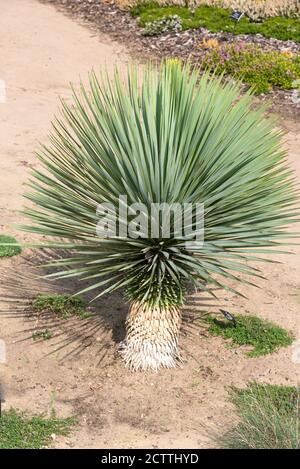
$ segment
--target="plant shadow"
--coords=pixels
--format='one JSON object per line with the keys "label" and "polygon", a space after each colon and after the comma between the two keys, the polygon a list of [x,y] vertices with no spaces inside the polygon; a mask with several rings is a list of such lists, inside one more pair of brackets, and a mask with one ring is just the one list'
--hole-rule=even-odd
{"label": "plant shadow", "polygon": [[[25,326],[16,333],[16,341],[30,341],[42,331],[48,331],[50,337],[47,341],[51,350],[46,355],[64,351],[62,359],[80,354],[89,348],[96,361],[96,365],[111,364],[115,359],[118,352],[118,344],[125,339],[125,326],[128,307],[124,300],[122,292],[115,292],[97,299],[93,301],[96,292],[90,291],[83,296],[90,317],[83,319],[74,316],[64,320],[52,312],[37,313],[31,304],[38,294],[67,294],[72,295],[88,286],[89,282],[71,278],[52,280],[44,276],[55,271],[54,267],[48,267],[44,265],[54,260],[70,255],[62,250],[59,254],[50,249],[41,249],[37,251],[24,250],[21,255],[17,256],[12,264],[4,269],[0,268],[0,293],[1,309],[0,313],[13,318],[21,318]],[[204,319],[209,314],[216,314],[220,305],[218,300],[209,291],[206,295],[190,290],[187,295],[187,300],[182,312],[182,324],[181,331],[182,335],[192,340],[198,339],[200,335],[206,335],[207,324]],[[38,344],[45,339],[41,337],[33,341]]]}

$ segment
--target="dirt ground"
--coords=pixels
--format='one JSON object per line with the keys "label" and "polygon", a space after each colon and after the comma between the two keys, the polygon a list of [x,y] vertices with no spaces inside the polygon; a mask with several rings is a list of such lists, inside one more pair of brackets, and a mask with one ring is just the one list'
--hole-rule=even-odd
{"label": "dirt ground", "polygon": [[[159,373],[130,373],[116,355],[116,344],[123,338],[126,306],[118,293],[92,304],[93,318],[87,321],[73,319],[53,322],[50,317],[38,318],[29,313],[29,302],[40,291],[71,292],[76,288],[75,282],[47,283],[37,278],[38,265],[47,254],[34,254],[26,248],[20,256],[0,261],[0,337],[7,345],[6,363],[0,365],[0,379],[5,392],[5,407],[14,406],[32,413],[41,412],[49,416],[54,408],[58,416],[76,415],[78,422],[69,437],[57,437],[53,443],[57,447],[106,448],[152,447],[157,448],[202,448],[216,446],[213,435],[228,428],[236,418],[226,398],[226,387],[233,384],[241,386],[253,379],[263,383],[296,384],[300,383],[300,247],[291,248],[294,255],[282,255],[282,264],[266,264],[264,271],[268,280],[260,280],[260,289],[242,289],[248,300],[220,292],[218,301],[199,295],[191,298],[184,312],[199,315],[225,307],[234,313],[251,313],[273,321],[293,332],[297,339],[294,344],[271,355],[255,358],[245,357],[245,350],[230,348],[222,339],[207,337],[203,329],[186,323],[180,340],[185,366],[181,369],[163,371]],[[17,211],[23,207],[22,195],[31,170],[36,164],[34,153],[39,141],[44,141],[58,104],[58,95],[69,97],[69,81],[77,82],[79,74],[85,77],[89,69],[107,65],[111,71],[115,63],[126,64],[130,58],[123,46],[112,42],[109,37],[96,35],[57,11],[53,6],[42,4],[35,0],[0,0],[1,13],[0,20],[1,47],[0,77],[6,84],[7,102],[0,104],[0,188],[1,232],[16,235],[22,242],[30,239],[10,226],[22,219]],[[286,130],[286,146],[290,163],[300,181],[300,122],[280,116],[281,124]],[[36,328],[50,328],[54,337],[48,341],[34,342],[30,336]]]}

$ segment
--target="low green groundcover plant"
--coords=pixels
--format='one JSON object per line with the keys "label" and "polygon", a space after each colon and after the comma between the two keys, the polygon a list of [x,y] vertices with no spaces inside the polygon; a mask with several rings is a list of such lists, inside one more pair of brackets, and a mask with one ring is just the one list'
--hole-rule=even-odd
{"label": "low green groundcover plant", "polygon": [[244,389],[231,388],[230,393],[230,400],[234,405],[240,420],[238,424],[218,440],[222,447],[236,449],[300,449],[300,417],[299,408],[300,396],[299,389],[292,387],[273,385],[263,385],[252,382]]}
{"label": "low green groundcover plant", "polygon": [[33,301],[32,305],[35,311],[40,312],[50,312],[56,314],[62,318],[67,319],[73,316],[77,316],[81,319],[85,319],[89,317],[90,313],[85,310],[85,304],[83,300],[80,296],[74,297],[68,295],[52,294],[39,294]]}
{"label": "low green groundcover plant", "polygon": [[182,19],[182,29],[184,30],[203,27],[213,32],[223,31],[235,34],[260,34],[266,37],[271,37],[283,40],[292,40],[298,42],[300,41],[300,22],[298,18],[274,17],[267,18],[262,22],[253,22],[246,15],[238,22],[233,21],[230,17],[232,10],[207,6],[201,6],[192,11],[188,7],[172,6],[163,7],[154,2],[150,3],[142,3],[136,6],[131,9],[132,15],[138,17],[140,26],[145,27],[147,23],[159,20],[165,16],[176,15]]}
{"label": "low green groundcover plant", "polygon": [[253,347],[251,351],[247,352],[247,356],[254,357],[271,353],[277,350],[281,347],[289,346],[293,341],[292,335],[282,328],[270,322],[261,319],[255,316],[250,316],[236,315],[236,328],[232,322],[231,322],[210,317],[207,320],[210,325],[209,330],[208,328],[209,333],[215,336],[221,336],[226,339],[232,339],[232,343],[235,345],[248,345]]}
{"label": "low green groundcover plant", "polygon": [[254,91],[258,93],[266,93],[274,86],[284,90],[292,89],[296,80],[300,78],[300,56],[290,54],[285,52],[274,51],[264,51],[256,45],[240,42],[240,43],[228,45],[223,45],[211,48],[205,52],[202,63],[204,67],[216,70],[217,73],[223,73],[239,77],[247,84],[253,87]]}
{"label": "low green groundcover plant", "polygon": [[48,329],[43,329],[45,330],[36,331],[32,333],[32,338],[34,341],[43,340],[48,340],[52,338],[52,332]]}
{"label": "low green groundcover plant", "polygon": [[12,408],[6,412],[3,412],[0,421],[0,449],[37,449],[50,444],[52,440],[51,435],[68,435],[70,428],[75,421],[71,418],[62,419],[54,418],[47,419],[41,416],[28,417],[24,413]]}
{"label": "low green groundcover plant", "polygon": [[[2,235],[0,235],[0,257],[11,257],[13,256],[21,253],[21,248],[14,237],[10,236]],[[14,244],[12,245],[4,245],[6,244]]]}

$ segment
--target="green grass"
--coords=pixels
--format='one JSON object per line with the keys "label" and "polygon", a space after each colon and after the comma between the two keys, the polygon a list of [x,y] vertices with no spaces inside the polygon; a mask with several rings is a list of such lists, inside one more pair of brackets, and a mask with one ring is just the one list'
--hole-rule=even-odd
{"label": "green grass", "polygon": [[[16,239],[12,236],[0,235],[0,257],[13,257],[11,256],[17,255],[21,253],[21,248],[18,243]],[[1,245],[6,243],[8,244],[9,243],[14,245],[9,246]]]}
{"label": "green grass", "polygon": [[231,10],[206,6],[201,6],[196,9],[193,16],[188,8],[172,6],[163,7],[159,6],[155,3],[151,3],[139,5],[131,9],[132,15],[139,17],[139,24],[143,27],[149,22],[160,19],[167,15],[178,15],[182,20],[182,29],[184,30],[203,27],[213,32],[223,31],[235,34],[261,34],[266,37],[271,37],[283,40],[292,40],[300,43],[300,20],[282,17],[271,17],[260,23],[251,22],[247,17],[244,17],[237,23],[230,19]]}
{"label": "green grass", "polygon": [[70,428],[74,423],[73,418],[62,419],[54,418],[46,419],[41,416],[28,417],[23,413],[13,408],[4,413],[3,411],[0,421],[0,449],[38,449],[45,445],[49,445],[52,441],[51,435],[68,435]]}
{"label": "green grass", "polygon": [[262,385],[255,383],[249,383],[246,389],[230,388],[230,400],[234,404],[239,419],[239,423],[224,435],[218,438],[218,442],[222,447],[236,449],[299,449],[300,445],[299,434],[300,436],[299,391],[296,387],[290,387],[274,385]]}
{"label": "green grass", "polygon": [[40,312],[50,312],[55,314],[59,316],[64,319],[68,319],[72,316],[77,316],[81,319],[86,319],[92,315],[85,310],[85,304],[82,298],[78,296],[74,297],[68,295],[52,294],[40,294],[33,300],[32,305],[35,311]]}
{"label": "green grass", "polygon": [[261,319],[255,316],[250,316],[236,315],[237,326],[235,328],[231,322],[224,320],[225,321],[210,317],[207,320],[210,325],[208,330],[210,334],[232,340],[232,344],[241,346],[242,345],[247,345],[252,346],[252,350],[246,353],[249,357],[255,357],[271,353],[276,351],[281,347],[289,346],[293,341],[292,335],[284,329],[270,322]]}
{"label": "green grass", "polygon": [[44,329],[46,330],[37,331],[32,334],[32,338],[34,341],[41,340],[48,340],[52,338],[52,332],[48,329]]}

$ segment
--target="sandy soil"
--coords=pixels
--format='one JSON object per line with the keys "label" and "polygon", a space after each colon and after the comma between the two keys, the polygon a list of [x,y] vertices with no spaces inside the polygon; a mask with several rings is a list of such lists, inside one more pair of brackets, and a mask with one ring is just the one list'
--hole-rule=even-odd
{"label": "sandy soil", "polygon": [[[267,383],[296,384],[300,382],[300,248],[294,247],[292,255],[282,255],[282,264],[266,265],[265,273],[269,280],[260,282],[260,289],[241,289],[249,295],[247,301],[221,292],[217,301],[201,296],[192,297],[185,313],[193,312],[198,315],[226,306],[232,312],[251,313],[269,319],[293,331],[299,341],[292,346],[269,356],[247,359],[244,350],[231,348],[220,338],[207,338],[204,330],[186,323],[181,339],[182,352],[185,359],[185,368],[158,373],[134,374],[127,371],[116,355],[116,344],[123,338],[126,307],[120,295],[114,295],[93,304],[92,311],[96,314],[89,321],[71,320],[54,322],[52,317],[37,318],[30,313],[30,300],[40,291],[64,292],[75,291],[74,282],[46,283],[36,277],[38,265],[42,256],[24,250],[21,256],[1,260],[0,267],[0,339],[5,341],[7,349],[7,362],[0,365],[1,381],[5,391],[5,407],[16,406],[31,413],[42,412],[48,415],[54,408],[59,416],[77,415],[78,423],[71,436],[65,438],[57,437],[54,443],[58,447],[138,447],[181,448],[214,446],[213,435],[229,426],[235,418],[231,406],[226,399],[226,385],[242,385],[253,379]],[[58,95],[69,97],[69,80],[77,83],[79,73],[84,77],[92,65],[96,68],[106,64],[111,69],[116,62],[125,64],[129,58],[122,46],[112,43],[108,37],[95,35],[51,7],[32,0],[0,0],[1,13],[0,20],[1,42],[0,78],[6,82],[7,102],[0,105],[0,188],[1,232],[17,234],[10,224],[21,221],[18,211],[23,206],[22,195],[30,168],[36,165],[34,153],[38,141],[44,140],[58,104]],[[281,123],[287,131],[286,144],[290,163],[300,180],[299,148],[300,144],[300,123],[282,118]],[[32,330],[48,327],[55,334],[50,341],[34,342],[31,338]],[[18,238],[25,241],[28,237],[18,233]]]}

